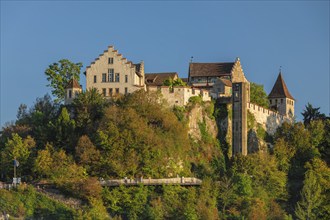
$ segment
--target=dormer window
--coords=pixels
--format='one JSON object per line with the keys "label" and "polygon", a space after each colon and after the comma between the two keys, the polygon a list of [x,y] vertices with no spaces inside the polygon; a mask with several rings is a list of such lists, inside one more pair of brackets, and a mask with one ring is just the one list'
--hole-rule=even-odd
{"label": "dormer window", "polygon": [[113,58],[111,57],[112,58],[108,58],[108,64],[113,64]]}

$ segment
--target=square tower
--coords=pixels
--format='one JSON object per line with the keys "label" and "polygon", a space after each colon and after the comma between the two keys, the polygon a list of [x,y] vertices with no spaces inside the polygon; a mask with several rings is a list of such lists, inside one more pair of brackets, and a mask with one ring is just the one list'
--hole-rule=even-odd
{"label": "square tower", "polygon": [[290,117],[294,117],[294,106],[295,100],[290,93],[286,85],[282,76],[281,72],[280,72],[276,81],[268,97],[270,105],[271,108],[277,111],[282,115]]}
{"label": "square tower", "polygon": [[232,102],[232,110],[233,114],[232,121],[232,143],[233,155],[238,154],[247,155],[248,152],[247,149],[247,105],[249,98],[249,82],[236,82],[232,84],[233,93]]}

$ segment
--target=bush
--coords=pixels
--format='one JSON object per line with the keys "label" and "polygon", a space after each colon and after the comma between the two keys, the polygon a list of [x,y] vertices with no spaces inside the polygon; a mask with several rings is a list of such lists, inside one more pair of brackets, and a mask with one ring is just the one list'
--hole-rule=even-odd
{"label": "bush", "polygon": [[202,97],[200,96],[192,96],[194,97],[190,97],[188,101],[190,101],[188,102],[194,105],[198,104],[202,104],[203,102]]}

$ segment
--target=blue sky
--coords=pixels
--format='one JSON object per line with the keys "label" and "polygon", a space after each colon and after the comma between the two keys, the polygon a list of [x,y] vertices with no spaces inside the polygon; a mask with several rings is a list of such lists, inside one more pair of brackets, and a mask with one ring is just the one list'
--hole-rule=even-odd
{"label": "blue sky", "polygon": [[[240,57],[246,77],[251,81],[264,85],[268,94],[276,80],[281,65],[284,79],[291,93],[296,99],[296,113],[298,120],[302,118],[300,114],[309,101],[316,107],[321,107],[321,112],[329,114],[329,6],[329,1],[273,1],[269,2],[253,1],[211,1],[207,2],[189,1],[152,2],[148,1],[113,2],[99,1],[44,1],[1,1],[1,110],[0,125],[16,119],[17,108],[22,102],[31,107],[36,98],[50,92],[44,72],[48,65],[64,58],[85,64],[82,71],[109,45],[114,45],[124,57],[134,62],[145,61],[145,72],[156,72],[177,71],[181,77],[187,77],[188,65],[191,55],[194,62],[219,62],[234,61],[236,57]],[[81,84],[85,86],[85,77],[81,76]]]}

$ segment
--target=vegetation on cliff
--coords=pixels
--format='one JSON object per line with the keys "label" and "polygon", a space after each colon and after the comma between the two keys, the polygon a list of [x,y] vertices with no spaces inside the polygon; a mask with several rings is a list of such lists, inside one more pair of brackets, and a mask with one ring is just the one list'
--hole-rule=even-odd
{"label": "vegetation on cliff", "polygon": [[[112,218],[123,219],[286,219],[294,218],[303,219],[330,219],[329,201],[330,179],[329,159],[330,133],[330,119],[313,118],[304,124],[300,122],[281,126],[273,138],[273,147],[265,151],[243,156],[230,157],[230,144],[222,125],[222,120],[231,116],[229,109],[218,103],[204,103],[193,99],[188,106],[171,109],[162,104],[157,94],[140,91],[114,100],[105,100],[94,89],[80,94],[71,106],[63,106],[53,102],[49,96],[38,98],[33,106],[28,109],[25,105],[20,105],[17,121],[5,127],[0,140],[0,163],[1,181],[10,181],[13,173],[13,157],[21,163],[16,172],[29,186],[10,191],[0,189],[0,211],[9,213],[16,217],[65,219],[69,218],[104,219]],[[99,178],[149,178],[173,177],[178,176],[193,176],[203,179],[203,184],[199,187],[166,186],[100,187]],[[83,204],[78,208],[71,208],[36,191],[31,184],[42,180],[51,184],[64,195],[81,200]],[[194,126],[199,134],[195,136],[190,134],[189,122],[195,109],[196,122]],[[257,131],[259,136],[264,136],[263,131]],[[216,132],[211,127],[218,124]],[[55,217],[48,217],[52,212]]]}

